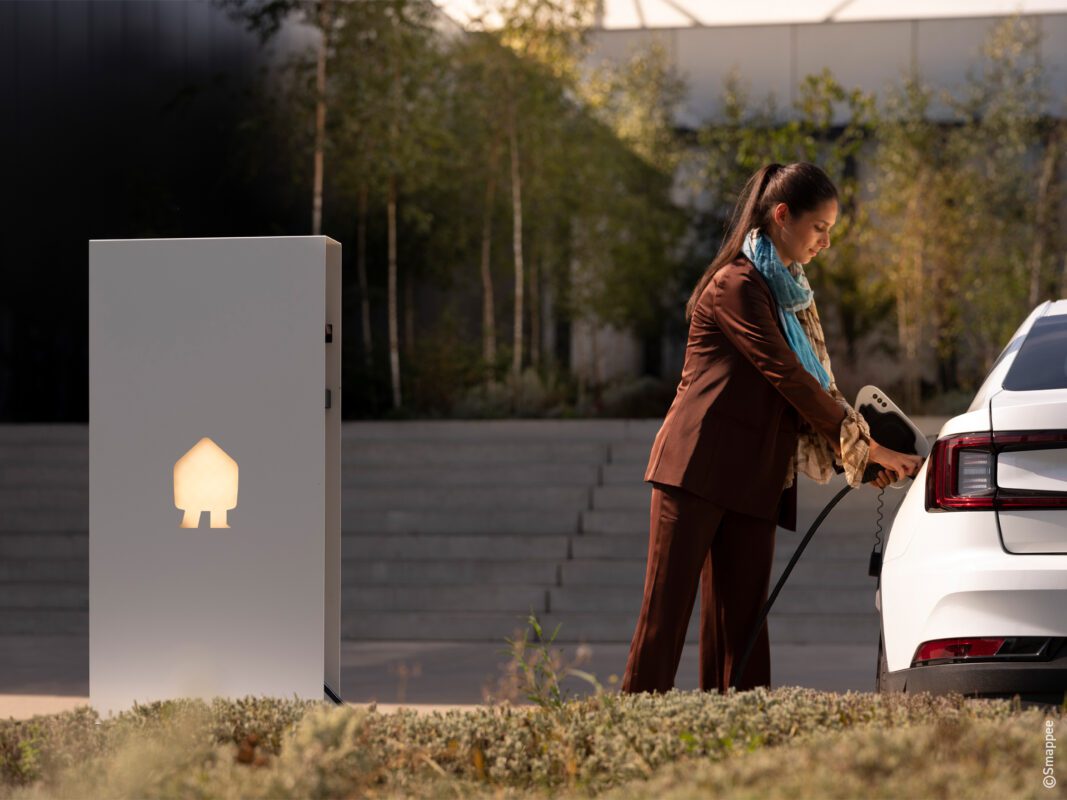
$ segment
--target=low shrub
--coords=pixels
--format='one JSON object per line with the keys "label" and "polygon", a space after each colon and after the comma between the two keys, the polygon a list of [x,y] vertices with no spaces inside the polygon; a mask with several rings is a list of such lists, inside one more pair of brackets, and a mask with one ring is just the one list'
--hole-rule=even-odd
{"label": "low shrub", "polygon": [[[589,796],[627,786],[642,795],[644,782],[653,778],[672,791],[700,764],[699,781],[755,781],[785,750],[817,733],[832,737],[817,747],[841,749],[840,769],[858,773],[886,741],[901,764],[926,763],[933,753],[905,742],[973,730],[993,743],[996,729],[1024,741],[1023,730],[1038,729],[1040,712],[1022,712],[1008,701],[972,701],[959,696],[838,694],[793,687],[722,694],[695,691],[632,695],[609,692],[557,704],[517,707],[508,704],[422,715],[408,709],[386,714],[372,708],[332,707],[320,703],[266,699],[164,702],[145,706],[103,721],[88,709],[29,720],[0,722],[2,797],[331,797],[386,796],[450,797],[505,793],[520,797],[568,790]],[[769,748],[776,750],[745,773],[742,763],[717,773],[710,764],[739,756],[746,759]],[[798,764],[816,756],[788,751]],[[833,777],[828,766],[822,775],[829,783]],[[663,772],[676,764],[682,773]]]}

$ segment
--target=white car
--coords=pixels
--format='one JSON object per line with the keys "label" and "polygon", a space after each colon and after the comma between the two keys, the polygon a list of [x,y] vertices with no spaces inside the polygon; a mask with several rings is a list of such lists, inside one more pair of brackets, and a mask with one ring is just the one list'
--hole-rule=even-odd
{"label": "white car", "polygon": [[947,693],[954,690],[968,696],[1009,697],[1018,693],[1024,702],[1061,704],[1067,691],[1067,299],[1035,307],[998,358],[966,412],[949,420],[942,428],[930,454],[899,507],[886,542],[876,602],[882,620],[877,685],[879,691]]}

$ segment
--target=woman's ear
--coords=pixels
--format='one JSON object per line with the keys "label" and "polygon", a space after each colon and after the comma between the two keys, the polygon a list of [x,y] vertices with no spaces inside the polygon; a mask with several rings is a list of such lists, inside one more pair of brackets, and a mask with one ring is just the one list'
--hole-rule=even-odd
{"label": "woman's ear", "polygon": [[789,210],[787,204],[783,202],[779,202],[773,209],[772,214],[775,223],[779,225],[784,225],[789,222]]}

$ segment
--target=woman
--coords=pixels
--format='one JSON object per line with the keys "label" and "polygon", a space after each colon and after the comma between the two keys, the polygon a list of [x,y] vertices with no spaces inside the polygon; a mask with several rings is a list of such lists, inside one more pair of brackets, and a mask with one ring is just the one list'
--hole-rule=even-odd
{"label": "woman", "polygon": [[[823,484],[841,470],[852,487],[860,485],[868,459],[884,467],[872,483],[880,487],[917,471],[922,459],[886,449],[873,440],[864,419],[848,404],[834,382],[813,297],[802,267],[830,244],[829,234],[838,214],[838,192],[825,172],[811,163],[769,164],[751,177],[742,191],[721,249],[696,286],[686,310],[690,325],[681,382],[653,445],[644,480],[653,483],[649,547],[644,594],[621,691],[667,691],[673,687],[699,580],[701,589],[700,687],[725,691],[767,595],[777,524],[795,531],[797,469]],[[764,622],[737,689],[770,684],[769,641]]]}

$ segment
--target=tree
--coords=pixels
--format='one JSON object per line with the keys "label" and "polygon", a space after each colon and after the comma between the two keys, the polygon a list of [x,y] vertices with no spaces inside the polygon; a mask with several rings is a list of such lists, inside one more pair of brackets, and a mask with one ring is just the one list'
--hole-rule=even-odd
{"label": "tree", "polygon": [[840,210],[831,248],[822,255],[810,278],[824,316],[839,323],[848,362],[855,365],[860,343],[879,328],[886,312],[885,289],[877,268],[863,257],[866,250],[864,232],[869,230],[868,211],[862,200],[857,163],[876,123],[873,95],[857,90],[846,89],[828,70],[803,78],[791,114],[781,115],[773,95],[755,104],[735,71],[724,78],[721,119],[699,128],[691,173],[697,178],[694,193],[701,197],[706,216],[703,228],[724,231],[739,191],[751,174],[769,162],[811,161],[823,167],[834,181],[840,196]]}
{"label": "tree", "polygon": [[538,126],[552,123],[551,109],[558,106],[558,98],[574,85],[595,10],[595,0],[501,0],[492,10],[491,23],[487,12],[473,21],[473,29],[485,33],[501,45],[501,49],[487,48],[482,51],[495,61],[493,68],[500,85],[502,104],[498,111],[508,149],[512,215],[512,253],[514,268],[514,316],[512,344],[512,378],[517,379],[522,368],[524,351],[523,323],[526,279],[523,240],[523,162],[538,163],[533,154],[523,152],[537,135]]}
{"label": "tree", "polygon": [[[343,175],[357,184],[361,213],[366,211],[366,195],[376,183],[385,195],[387,218],[388,344],[393,406],[402,406],[399,336],[399,302],[398,213],[403,192],[412,192],[433,181],[443,155],[448,151],[446,127],[442,124],[447,86],[442,42],[435,26],[437,10],[429,0],[382,0],[376,3],[346,3],[336,40],[335,75],[339,137],[345,146]],[[413,347],[413,273],[408,270],[407,347]]]}
{"label": "tree", "polygon": [[[327,65],[330,59],[337,18],[334,0],[215,0],[232,16],[244,22],[247,28],[257,33],[263,43],[275,36],[286,22],[294,19],[317,30],[318,35],[315,47],[315,76],[314,95],[315,101],[312,192],[312,235],[320,235],[323,203],[324,157],[326,146],[327,86]],[[288,64],[291,69],[298,68],[306,62],[302,54]]]}

